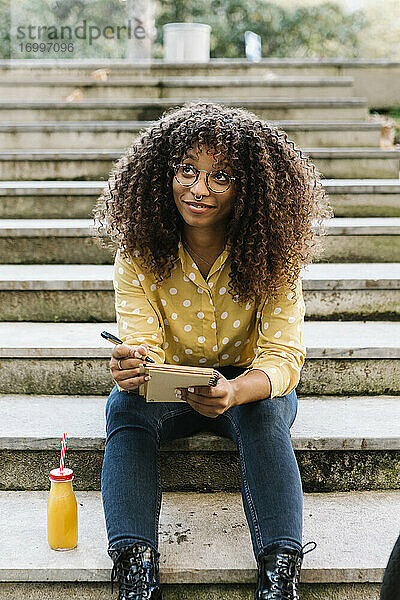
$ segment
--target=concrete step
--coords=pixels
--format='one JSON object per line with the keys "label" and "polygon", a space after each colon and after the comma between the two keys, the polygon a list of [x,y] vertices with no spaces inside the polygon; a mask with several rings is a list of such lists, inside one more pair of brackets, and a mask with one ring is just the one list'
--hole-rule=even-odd
{"label": "concrete step", "polygon": [[303,148],[304,152],[315,164],[323,177],[330,178],[369,178],[373,177],[382,178],[399,178],[400,174],[400,151],[397,147],[394,149],[388,150],[361,148],[335,148]]}
{"label": "concrete step", "polygon": [[[104,181],[35,181],[0,181],[0,218],[62,218],[67,215],[71,218],[88,218],[94,205],[104,186]],[[329,196],[337,217],[400,217],[400,179],[323,179],[322,183]]]}
{"label": "concrete step", "polygon": [[[66,150],[61,148],[49,150],[12,150],[0,152],[0,180],[19,179],[24,180],[73,179],[88,180],[105,178],[115,162],[120,158],[122,152],[111,149],[95,149]],[[384,150],[377,148],[304,148],[303,152],[311,159],[324,178],[348,178],[361,177],[398,178],[400,165],[400,150],[396,149]]]}
{"label": "concrete step", "polygon": [[[109,249],[101,247],[93,235],[93,221],[85,219],[0,219],[0,263],[26,264],[30,263],[45,264],[105,264],[113,262],[113,255]],[[327,223],[327,235],[324,239],[325,253],[319,257],[319,262],[342,262],[351,263],[366,262],[370,263],[381,262],[393,263],[393,257],[399,255],[400,247],[400,217],[391,218],[332,218]],[[71,246],[71,238],[75,239]]]}
{"label": "concrete step", "polygon": [[138,78],[172,76],[232,76],[254,76],[295,75],[302,76],[317,75],[340,76],[343,72],[347,75],[350,70],[357,68],[368,73],[370,68],[386,68],[388,75],[399,70],[400,62],[387,59],[325,58],[264,58],[259,61],[250,61],[244,58],[210,58],[208,62],[166,61],[162,58],[136,59],[134,63],[129,59],[114,58],[48,59],[0,59],[0,79],[15,80],[23,77],[38,80],[61,79],[67,77],[94,77],[98,70],[104,70],[109,79],[123,77]]}
{"label": "concrete step", "polygon": [[394,256],[400,256],[400,220],[397,216],[392,218],[339,218],[331,219],[328,225],[328,236],[326,240],[326,250],[320,262],[328,262],[332,261],[339,262],[391,262]]}
{"label": "concrete step", "polygon": [[29,98],[33,100],[67,100],[70,95],[79,91],[82,99],[102,99],[106,100],[140,98],[164,98],[179,97],[186,100],[210,98],[224,99],[271,98],[289,97],[294,98],[309,98],[315,96],[319,98],[345,97],[352,95],[353,78],[347,77],[301,77],[291,76],[283,77],[251,76],[210,76],[148,77],[137,80],[130,78],[115,78],[111,80],[99,81],[92,78],[73,78],[67,77],[62,80],[58,78],[47,81],[41,80],[29,81],[24,78],[12,81],[0,80],[0,94],[3,98],[12,97],[17,101]]}
{"label": "concrete step", "polygon": [[[102,329],[117,333],[116,323],[62,323],[4,322],[0,325],[0,358],[0,393],[47,394],[108,394],[112,386],[108,365],[111,354],[110,344],[99,336]],[[400,372],[399,368],[400,348],[400,322],[380,321],[374,322],[306,321],[303,339],[307,349],[307,359],[302,371],[298,392],[302,394],[348,395],[398,394],[400,390]]]}
{"label": "concrete step", "polygon": [[[387,180],[383,179],[357,179],[353,180],[349,179],[324,179],[323,184],[325,189],[328,194],[337,217],[400,217],[400,179]],[[0,202],[1,200],[1,190],[0,192]]]}
{"label": "concrete step", "polygon": [[137,59],[133,62],[128,59],[95,58],[75,59],[6,59],[0,60],[0,79],[10,81],[23,78],[36,81],[41,80],[47,81],[60,80],[67,77],[86,77],[95,78],[101,76],[100,69],[108,79],[114,80],[125,76],[135,80],[145,79],[151,76],[155,77],[174,76],[264,76],[277,74],[292,75],[321,75],[338,76],[351,65],[359,65],[360,70],[370,65],[390,65],[396,67],[398,63],[386,59],[370,60],[326,58],[264,58],[256,62],[241,58],[212,58],[205,63],[199,62],[168,62],[163,59]]}
{"label": "concrete step", "polygon": [[66,214],[71,218],[83,219],[90,217],[94,205],[104,186],[104,181],[35,181],[0,181],[0,218],[12,219],[17,218],[37,218],[41,219],[52,218],[63,218]]}
{"label": "concrete step", "polygon": [[[44,322],[63,321],[81,322],[94,321],[111,321],[115,319],[114,294],[112,282],[113,265],[25,265],[5,264],[0,266],[0,302],[2,309],[0,321],[40,321]],[[331,264],[312,264],[303,270],[303,286],[307,319],[348,320],[400,320],[400,263],[342,264]]]}
{"label": "concrete step", "polygon": [[[0,101],[0,121],[5,122],[50,121],[87,121],[91,120],[146,121],[160,118],[162,114],[172,108],[183,105],[187,100],[176,97],[172,99],[145,99],[83,100],[75,102],[57,101]],[[354,98],[348,97],[295,99],[288,97],[283,97],[277,99],[239,100],[233,99],[228,102],[217,98],[209,98],[209,100],[235,107],[243,107],[257,114],[260,118],[271,119],[318,120],[350,120],[365,119],[368,114],[367,101],[363,98]]]}
{"label": "concrete step", "polygon": [[[104,147],[117,149],[121,151],[135,140],[140,132],[153,125],[153,121],[138,122],[134,121],[124,122],[116,121],[81,122],[4,123],[0,123],[0,149],[58,149],[63,147],[70,149],[92,148],[92,149]],[[310,122],[306,121],[273,121],[272,124],[287,132],[288,136],[299,146],[314,147],[379,147],[382,127],[380,123],[353,121]]]}
{"label": "concrete step", "polygon": [[[160,579],[168,600],[201,600],[231,598],[249,600],[254,597],[257,578],[257,569],[240,494],[236,493],[203,494],[185,493],[164,493],[159,525]],[[400,493],[393,491],[304,495],[304,541],[315,540],[318,548],[305,556],[301,574],[303,600],[314,598],[352,600],[376,600],[385,567],[398,533],[393,524],[397,519],[400,503]],[[38,492],[0,492],[0,509],[5,516],[13,506],[13,536],[10,532],[8,517],[1,522],[3,536],[0,569],[3,591],[13,590],[20,597],[21,592],[33,599],[65,598],[65,590],[79,598],[109,598],[112,561],[106,552],[107,540],[100,492],[77,492],[79,523],[78,547],[68,552],[53,552],[46,543],[46,505],[48,492]],[[28,538],[34,545],[34,551],[26,542]]]}
{"label": "concrete step", "polygon": [[[126,59],[90,59],[9,59],[0,60],[0,78],[4,81],[13,81],[17,79],[52,81],[72,77],[78,78],[82,77],[95,78],[103,75],[112,80],[124,77],[128,77],[136,81],[145,79],[151,76],[155,77],[176,76],[226,76],[230,75],[243,76],[261,76],[272,74],[272,69],[268,69],[266,65],[285,64],[291,60],[298,69],[293,69],[293,74],[301,73],[301,63],[311,64],[308,70],[312,73],[325,73],[328,68],[326,59],[319,59],[317,63],[311,59],[262,59],[261,63],[240,59],[231,59],[211,58],[207,63],[167,62],[163,59],[137,59],[133,62]],[[329,70],[329,74],[339,75],[339,68],[332,66]],[[288,67],[285,72],[290,72]]]}
{"label": "concrete step", "polygon": [[[400,459],[400,401],[398,396],[366,396],[356,397],[308,396],[299,398],[299,410],[291,432],[292,442],[300,468],[304,491],[309,492],[324,492],[397,488]],[[105,440],[105,422],[104,411],[107,398],[102,396],[40,396],[0,395],[0,414],[2,425],[0,440],[0,490],[48,490],[48,473],[51,466],[59,461],[60,438],[65,430],[68,436],[67,464],[74,470],[74,488],[82,490],[99,490]],[[238,451],[234,442],[230,439],[213,434],[210,428],[191,436],[161,444],[161,466],[163,491],[240,491],[240,468]]]}

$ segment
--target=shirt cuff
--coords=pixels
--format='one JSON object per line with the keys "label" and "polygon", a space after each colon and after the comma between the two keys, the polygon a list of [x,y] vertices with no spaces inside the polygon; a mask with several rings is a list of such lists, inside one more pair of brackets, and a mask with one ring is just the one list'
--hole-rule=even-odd
{"label": "shirt cuff", "polygon": [[261,370],[268,376],[271,386],[271,392],[269,398],[280,397],[284,396],[292,391],[296,387],[297,383],[288,373],[288,368],[284,369],[283,367],[277,367],[275,362],[269,365],[261,366],[254,366],[245,370],[239,377],[245,376],[248,373],[253,370]]}

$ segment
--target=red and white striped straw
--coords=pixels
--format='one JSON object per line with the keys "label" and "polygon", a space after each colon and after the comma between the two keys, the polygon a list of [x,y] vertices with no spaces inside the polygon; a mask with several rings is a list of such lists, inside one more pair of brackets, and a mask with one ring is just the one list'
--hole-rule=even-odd
{"label": "red and white striped straw", "polygon": [[66,433],[64,433],[62,439],[61,449],[60,466],[60,470],[61,474],[63,472],[65,456],[66,448]]}

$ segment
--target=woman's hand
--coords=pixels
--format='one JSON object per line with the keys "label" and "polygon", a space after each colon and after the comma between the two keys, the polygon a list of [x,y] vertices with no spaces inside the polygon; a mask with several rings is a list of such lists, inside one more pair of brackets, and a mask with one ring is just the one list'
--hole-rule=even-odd
{"label": "woman's hand", "polygon": [[133,390],[137,388],[146,381],[145,376],[139,374],[139,368],[148,352],[148,348],[146,344],[142,344],[139,346],[130,346],[126,344],[117,344],[112,351],[112,357],[109,364],[112,377],[115,380],[119,387],[127,391]]}
{"label": "woman's hand", "polygon": [[221,373],[215,386],[200,386],[192,388],[176,388],[180,393],[180,397],[177,392],[177,398],[188,402],[194,410],[207,417],[215,418],[224,413],[229,408],[235,404],[235,396],[233,387],[231,382],[225,378]]}

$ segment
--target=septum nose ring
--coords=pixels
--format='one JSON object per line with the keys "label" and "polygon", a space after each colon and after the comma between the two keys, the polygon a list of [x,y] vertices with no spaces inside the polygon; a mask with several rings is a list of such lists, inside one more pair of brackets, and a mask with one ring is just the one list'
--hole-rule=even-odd
{"label": "septum nose ring", "polygon": [[201,200],[203,196],[201,195],[202,196],[197,196],[195,193],[195,199],[197,200]]}

